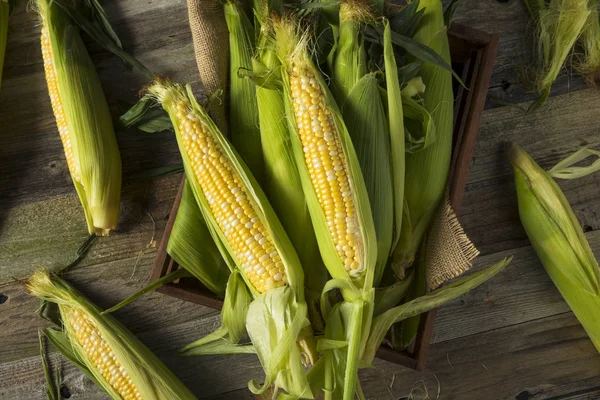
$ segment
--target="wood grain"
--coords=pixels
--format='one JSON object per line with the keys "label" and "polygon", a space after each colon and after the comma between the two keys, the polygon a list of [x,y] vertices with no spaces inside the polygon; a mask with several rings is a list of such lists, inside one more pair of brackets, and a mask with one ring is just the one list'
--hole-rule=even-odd
{"label": "wood grain", "polygon": [[[467,232],[483,252],[474,269],[489,265],[508,254],[516,256],[511,266],[489,283],[440,309],[426,373],[413,372],[383,361],[376,361],[376,369],[360,371],[368,399],[399,399],[418,394],[416,387],[425,383],[432,398],[437,396],[437,377],[440,383],[440,399],[600,399],[600,358],[544,272],[528,242],[518,220],[512,173],[500,150],[503,141],[516,140],[544,167],[549,167],[583,145],[600,147],[600,116],[597,111],[600,93],[586,88],[581,80],[564,73],[556,84],[547,106],[530,116],[510,107],[495,108],[489,101],[481,125],[460,217]],[[10,22],[8,47],[0,99],[0,281],[24,276],[39,267],[58,268],[73,260],[75,250],[87,235],[83,215],[68,174],[46,91],[39,48],[39,25],[34,14],[26,11],[27,2],[20,1]],[[97,239],[79,268],[67,274],[67,278],[101,307],[109,307],[144,285],[156,253],[150,239],[161,237],[181,176],[147,182],[131,181],[132,174],[152,168],[177,163],[180,159],[172,133],[147,134],[119,128],[117,134],[124,165],[123,203],[119,229],[108,238]],[[162,358],[200,398],[225,399],[253,399],[246,387],[249,378],[262,379],[259,361],[253,356],[186,358],[174,356],[176,349],[216,328],[220,319],[214,310],[153,293],[117,312],[116,316]],[[120,0],[107,3],[107,13],[126,48],[154,71],[195,85],[198,80],[184,0]],[[38,352],[37,329],[47,324],[36,316],[38,301],[25,294],[20,284],[0,285],[0,340],[0,399],[43,399],[43,375]],[[520,104],[535,97],[518,87],[518,67],[531,58],[531,45],[525,37],[529,23],[521,1],[464,0],[456,21],[502,36],[489,95]],[[107,52],[85,39],[101,79],[114,119],[135,101],[144,79]],[[600,243],[600,174],[574,181],[560,182],[597,253]],[[107,398],[66,361],[53,352],[51,362],[60,364],[73,400]]]}

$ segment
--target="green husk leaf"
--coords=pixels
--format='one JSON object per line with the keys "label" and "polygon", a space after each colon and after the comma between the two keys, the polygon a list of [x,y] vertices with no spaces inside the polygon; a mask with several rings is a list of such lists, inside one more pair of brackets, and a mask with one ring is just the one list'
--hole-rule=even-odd
{"label": "green husk leaf", "polygon": [[[462,80],[451,67],[450,60],[438,53],[436,49],[431,47],[429,43],[424,43],[417,40],[419,27],[417,32],[413,38],[401,35],[395,32],[391,32],[391,39],[394,44],[402,48],[416,59],[428,64],[432,64],[445,70],[451,73],[461,86],[466,87]],[[446,27],[442,25],[440,31],[436,32],[432,35],[432,39],[436,40],[434,36],[443,36],[447,41],[446,32]],[[427,16],[427,8],[423,5],[434,0],[421,0],[420,5],[425,11],[423,16]],[[369,40],[377,40],[377,34],[371,32]],[[383,34],[380,28],[375,29],[379,35]],[[421,18],[421,23],[423,23],[423,19],[428,23],[427,18]]]}
{"label": "green husk leaf", "polygon": [[[38,329],[38,335],[40,351],[40,355],[46,384],[45,387],[46,398],[49,400],[60,400],[61,397],[60,392],[60,374],[58,368],[56,371],[57,377],[53,381],[52,375],[48,366],[46,355],[46,350],[43,339],[43,331]],[[58,386],[56,383],[58,379]]]}
{"label": "green husk leaf", "polygon": [[241,6],[233,1],[227,1],[224,6],[225,18],[229,32],[230,64],[229,110],[230,132],[231,141],[254,176],[258,181],[262,181],[263,173],[263,162],[261,148],[261,142],[257,110],[255,86],[251,81],[239,75],[239,70],[252,70],[252,58],[254,50],[253,29],[250,21]]}
{"label": "green husk leaf", "polygon": [[406,148],[406,153],[415,153],[425,149],[435,143],[436,139],[436,133],[435,124],[430,112],[423,106],[416,101],[409,97],[403,95],[402,100],[402,104],[404,112]]}
{"label": "green husk leaf", "polygon": [[156,102],[149,95],[144,95],[140,100],[125,113],[119,117],[119,123],[123,128],[127,128],[134,126],[143,131],[149,133],[159,132],[167,130],[173,130],[173,127],[168,115],[162,108],[156,107]]}
{"label": "green husk leaf", "polygon": [[543,104],[549,95],[552,86],[562,68],[565,61],[579,36],[590,14],[590,10],[587,7],[588,0],[565,0],[561,1],[555,0],[546,5],[544,1],[524,0],[537,27],[537,51],[535,63],[536,75],[533,79],[534,90],[540,95],[537,101],[531,105],[528,112],[532,112]]}
{"label": "green husk leaf", "polygon": [[393,182],[390,149],[390,133],[384,105],[380,96],[378,82],[375,74],[369,73],[360,78],[345,98],[342,113],[358,158],[365,181],[375,228],[377,243],[377,262],[374,280],[374,284],[378,285],[386,265],[392,244],[394,221],[390,216],[394,214],[394,203],[393,194],[397,192],[397,187],[392,190]]}
{"label": "green husk leaf", "polygon": [[180,350],[180,354],[188,356],[193,355],[249,353],[253,351],[247,346],[236,346],[246,332],[245,322],[249,307],[252,301],[252,297],[246,286],[239,271],[234,270],[230,276],[227,285],[223,307],[221,311],[221,317],[222,323],[221,327],[214,332],[198,340],[187,345]]}
{"label": "green husk leaf", "polygon": [[[562,161],[556,164],[549,172],[550,176],[561,179],[575,179],[583,177],[600,170],[600,151],[594,150],[584,147]],[[573,165],[584,160],[589,157],[597,158],[592,163],[586,166],[579,167]]]}
{"label": "green husk leaf", "polygon": [[149,79],[153,78],[152,72],[145,67],[142,63],[121,48],[121,44],[116,35],[110,26],[103,11],[99,12],[98,10],[103,10],[96,0],[90,1],[97,6],[95,14],[101,17],[102,23],[98,25],[98,21],[91,19],[76,7],[72,5],[64,0],[52,0],[52,3],[63,9],[66,14],[84,31],[98,44],[117,56],[137,70]]}
{"label": "green husk leaf", "polygon": [[73,177],[73,181],[84,209],[89,232],[102,235],[106,235],[116,227],[120,203],[121,179],[121,162],[110,113],[95,69],[77,29],[66,14],[53,2],[51,6],[47,0],[36,0],[37,8],[44,27],[48,29],[53,56],[54,69],[70,136],[76,170],[81,179]]}
{"label": "green husk leaf", "polygon": [[341,1],[339,0],[333,1],[322,1],[316,2],[294,3],[288,3],[284,6],[288,8],[293,8],[299,10],[307,10],[324,8],[334,6],[338,6]]}
{"label": "green husk leaf", "polygon": [[361,78],[368,73],[367,62],[367,55],[362,37],[361,28],[371,16],[367,4],[356,1],[343,1],[340,6],[340,14],[339,37],[335,55],[333,61],[333,70],[332,91],[339,106],[343,106],[350,92]]}
{"label": "green husk leaf", "polygon": [[398,305],[402,301],[411,285],[414,277],[414,273],[411,273],[402,280],[398,281],[391,285],[381,288],[377,288],[375,296],[374,317]]}
{"label": "green husk leaf", "polygon": [[161,287],[168,283],[172,282],[176,280],[184,277],[188,277],[192,276],[189,272],[183,269],[179,269],[172,272],[157,280],[152,282],[128,297],[114,306],[100,313],[103,314],[111,313],[118,310],[136,300],[140,297]]}
{"label": "green husk leaf", "polygon": [[575,65],[576,70],[582,75],[591,86],[595,86],[597,80],[600,79],[600,19],[599,15],[600,11],[600,5],[597,0],[588,0],[588,8],[590,12],[589,16],[582,30],[579,40],[579,44],[583,51],[583,55],[579,56]]}
{"label": "green husk leaf", "polygon": [[[426,63],[421,66],[420,75],[427,89],[422,96],[423,107],[430,113],[435,130],[435,142],[419,152],[406,154],[406,170],[405,195],[410,213],[410,223],[411,231],[403,233],[394,254],[393,267],[399,271],[412,264],[417,250],[436,210],[445,192],[451,159],[453,134],[453,103],[452,76],[448,70],[430,63]],[[438,0],[421,0],[419,7],[425,8],[425,12],[414,38],[418,42],[429,47],[449,64],[450,60],[449,45],[443,18],[442,4]],[[403,219],[403,225],[409,223]]]}
{"label": "green husk leaf", "polygon": [[102,338],[111,349],[119,363],[127,372],[134,385],[144,399],[159,400],[175,398],[182,399],[195,399],[194,395],[182,384],[164,364],[129,331],[109,315],[100,315],[100,309],[86,299],[63,280],[57,277],[50,277],[47,271],[41,269],[25,282],[28,290],[35,297],[58,304],[64,326],[64,333],[51,330],[44,331],[56,347],[88,375],[92,375],[94,381],[114,399],[121,399],[97,368],[91,358],[87,355],[78,341],[74,339],[74,331],[73,322],[69,317],[72,312],[76,311],[84,315],[100,332]]}
{"label": "green husk leaf", "polygon": [[505,266],[509,264],[512,258],[505,259],[494,265],[457,280],[439,289],[437,289],[423,296],[391,309],[374,318],[362,361],[369,364],[373,361],[376,352],[383,340],[386,333],[393,324],[436,308],[460,296],[490,279],[502,270]]}
{"label": "green husk leaf", "polygon": [[415,0],[410,2],[404,7],[398,13],[391,17],[389,21],[391,30],[401,35],[408,37],[412,37],[424,13],[424,9],[419,9],[419,0]]}
{"label": "green husk leaf", "polygon": [[204,286],[217,295],[223,295],[229,276],[229,269],[212,237],[196,201],[188,180],[186,179],[180,204],[167,247],[167,252],[176,262],[200,281]]}
{"label": "green husk leaf", "polygon": [[[401,236],[403,220],[405,199],[405,151],[406,153],[405,140],[404,111],[403,98],[400,88],[400,83],[398,77],[397,68],[391,38],[391,30],[390,25],[384,18],[384,33],[383,37],[387,101],[389,125],[390,142],[391,164],[394,210],[393,214],[394,228],[390,252],[395,249]],[[382,274],[376,282],[376,286],[379,284]]]}
{"label": "green husk leaf", "polygon": [[[305,273],[305,290],[309,316],[313,329],[320,334],[324,329],[324,322],[318,308],[320,294],[327,279],[328,275],[322,261],[302,187],[302,183],[295,162],[288,127],[285,121],[285,110],[283,93],[281,85],[276,91],[266,87],[257,87],[256,91],[261,137],[261,141],[265,167],[264,190],[298,254]],[[276,56],[274,39],[268,31],[260,39],[259,51],[254,62],[255,70],[268,69],[281,84],[281,64]]]}
{"label": "green husk leaf", "polygon": [[80,357],[74,349],[68,337],[65,333],[52,328],[45,328],[43,331],[44,334],[58,351],[71,362],[100,388],[106,392],[110,396],[114,399],[118,399],[118,394],[115,394],[111,387],[110,390],[106,390],[105,386],[101,383],[85,364],[81,361]]}
{"label": "green husk leaf", "polygon": [[411,80],[417,76],[423,63],[419,61],[415,61],[404,65],[398,69],[398,79],[402,86],[406,85]]}
{"label": "green husk leaf", "polygon": [[600,351],[600,269],[583,231],[565,196],[551,176],[536,164],[528,154],[516,144],[511,144],[508,149],[508,156],[514,170],[521,221],[530,240],[544,267],[565,300],[583,326],[596,348]]}
{"label": "green husk leaf", "polygon": [[306,304],[297,302],[297,296],[290,287],[280,287],[262,294],[255,299],[249,307],[246,322],[246,327],[266,375],[265,380],[262,386],[253,381],[249,381],[249,388],[255,394],[263,394],[273,383],[276,393],[280,388],[296,398],[313,398],[306,374],[302,364],[301,353],[296,344],[301,331],[308,324]]}
{"label": "green husk leaf", "polygon": [[449,4],[447,4],[444,13],[444,20],[446,25],[449,26],[453,20],[456,13],[461,4],[461,0],[451,0]]}

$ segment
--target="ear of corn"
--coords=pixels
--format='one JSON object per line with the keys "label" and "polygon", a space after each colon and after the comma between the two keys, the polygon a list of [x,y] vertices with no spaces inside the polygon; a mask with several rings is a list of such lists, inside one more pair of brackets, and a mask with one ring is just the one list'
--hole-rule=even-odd
{"label": "ear of corn", "polygon": [[116,227],[119,209],[121,182],[121,161],[108,107],[97,75],[76,27],[58,5],[52,3],[47,0],[37,0],[36,3],[42,25],[41,45],[47,84],[51,102],[70,173],[84,209],[90,234],[106,235]]}
{"label": "ear of corn", "polygon": [[[109,315],[101,315],[99,309],[61,279],[55,277],[51,279],[47,271],[37,271],[26,283],[27,288],[32,295],[48,302],[57,303],[64,328],[64,336],[57,333],[53,335],[57,340],[58,348],[67,352],[68,358],[79,360],[78,366],[94,379],[113,399],[125,400],[142,399],[163,400],[170,399],[195,399],[195,397],[159,359],[125,328]],[[65,339],[69,342],[71,352],[66,346]]]}
{"label": "ear of corn", "polygon": [[245,12],[235,0],[229,0],[224,4],[225,17],[229,32],[230,66],[229,107],[230,135],[232,143],[239,153],[256,179],[262,182],[263,170],[263,162],[261,148],[261,139],[258,120],[256,95],[254,85],[251,81],[240,76],[240,72],[251,70],[254,45],[252,25]]}
{"label": "ear of corn", "polygon": [[[270,344],[273,348],[255,347],[268,376],[282,376],[291,371],[297,371],[296,358],[283,356],[282,352],[287,354],[299,345],[305,358],[313,361],[311,342],[312,332],[308,324],[304,299],[303,272],[297,254],[264,194],[243,162],[204,110],[196,101],[189,86],[185,88],[165,80],[157,80],[147,89],[169,114],[172,120],[187,176],[194,195],[214,239],[220,247],[223,255],[242,276],[256,303],[253,314],[269,313],[267,300],[273,296],[282,302],[277,306],[286,310],[285,315],[295,314],[294,323],[299,320],[303,329],[296,329],[286,318],[279,318],[276,322],[278,327],[284,331],[295,332],[298,336],[274,337]],[[265,329],[247,323],[255,316],[245,315],[245,309],[232,311],[239,322],[245,319],[249,335],[253,337],[255,329]],[[293,395],[300,395],[293,392],[298,387],[284,387],[282,382],[275,382]],[[272,291],[290,294],[286,296],[270,295]],[[222,316],[230,310],[224,308]],[[216,331],[214,340],[219,339]],[[250,385],[251,389],[262,390]],[[232,332],[227,332],[232,340]]]}
{"label": "ear of corn", "polygon": [[513,167],[521,221],[538,256],[556,286],[586,331],[596,348],[600,351],[600,269],[581,227],[567,200],[557,184],[529,155],[516,144],[511,144],[508,149],[508,155]]}
{"label": "ear of corn", "polygon": [[297,21],[285,16],[277,21],[275,26],[279,56],[283,66],[284,99],[288,115],[292,146],[323,260],[332,277],[337,279],[354,280],[357,286],[371,288],[376,260],[376,246],[373,221],[365,185],[356,154],[345,125],[335,102],[319,72],[311,61],[307,47],[308,37],[299,35]]}
{"label": "ear of corn", "polygon": [[380,95],[378,82],[375,74],[366,74],[356,83],[345,99],[342,113],[359,160],[366,186],[374,222],[377,244],[377,261],[374,277],[374,286],[378,285],[388,260],[392,242],[392,236],[394,225],[394,203],[392,185],[392,168],[390,156],[390,132],[383,102]]}
{"label": "ear of corn", "polygon": [[533,81],[534,89],[540,96],[536,102],[532,103],[528,111],[531,112],[543,104],[549,95],[553,83],[560,72],[566,59],[579,36],[590,14],[590,10],[586,7],[589,0],[553,0],[548,3],[532,0],[526,0],[525,2],[537,27],[537,42],[536,69]]}
{"label": "ear of corn", "polygon": [[220,295],[224,294],[229,274],[229,269],[212,238],[197,204],[192,190],[188,181],[186,180],[180,204],[167,247],[167,253],[182,267],[188,271],[212,292]]}
{"label": "ear of corn", "polygon": [[239,269],[254,295],[289,284],[296,289],[303,288],[303,276],[297,255],[261,189],[235,151],[222,135],[205,111],[196,101],[189,86],[185,89],[181,86],[165,80],[157,80],[147,89],[169,114],[173,123],[185,168],[192,190],[215,241],[219,243],[224,257]]}
{"label": "ear of corn", "polygon": [[365,24],[366,20],[373,20],[367,3],[360,0],[345,0],[340,3],[340,8],[339,13],[340,17],[339,32],[339,37],[333,64],[333,93],[339,105],[342,106],[350,92],[355,85],[368,71],[367,62],[367,56],[361,34],[360,27]]}
{"label": "ear of corn", "polygon": [[338,108],[322,77],[310,58],[307,46],[308,36],[300,34],[298,21],[285,15],[274,22],[279,56],[282,63],[282,77],[286,110],[288,114],[292,145],[308,206],[323,260],[333,279],[324,287],[324,292],[338,287],[354,314],[353,321],[362,321],[362,323],[348,323],[347,329],[352,332],[346,351],[347,362],[344,370],[328,371],[334,375],[343,374],[345,400],[353,399],[358,382],[357,376],[358,362],[370,324],[374,299],[373,284],[377,254],[374,225],[367,192],[356,153]]}
{"label": "ear of corn", "polygon": [[[436,141],[421,151],[406,156],[406,172],[405,193],[412,230],[410,237],[402,237],[395,251],[394,260],[396,269],[401,269],[411,264],[422,239],[443,196],[446,186],[452,151],[453,105],[452,78],[450,71],[426,62],[420,69],[420,75],[427,89],[423,95],[423,105],[430,113],[436,128]],[[436,52],[441,55],[446,62],[451,63],[441,0],[420,0],[419,9],[425,9],[423,16],[413,39],[432,48]]]}
{"label": "ear of corn", "polygon": [[[264,185],[265,192],[297,252],[304,270],[306,299],[310,320],[315,331],[322,332],[324,325],[318,306],[321,293],[328,276],[321,257],[303,191],[300,176],[296,167],[286,119],[283,93],[280,86],[272,89],[264,85],[258,85],[256,89],[262,148],[265,168]],[[269,22],[265,22],[259,41],[259,49],[254,62],[254,73],[262,75],[281,82],[281,64],[276,56],[274,39]]]}

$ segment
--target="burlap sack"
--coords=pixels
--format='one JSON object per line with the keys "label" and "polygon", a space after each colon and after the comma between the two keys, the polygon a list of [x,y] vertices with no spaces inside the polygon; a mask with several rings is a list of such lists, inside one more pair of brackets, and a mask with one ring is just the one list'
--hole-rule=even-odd
{"label": "burlap sack", "polygon": [[427,282],[429,289],[433,290],[445,282],[449,280],[457,277],[469,269],[472,265],[473,260],[479,255],[479,252],[472,242],[468,238],[459,222],[447,196],[446,196],[439,208],[428,234],[427,243]]}
{"label": "burlap sack", "polygon": [[201,82],[207,96],[213,95],[216,91],[221,90],[222,94],[210,104],[210,114],[219,128],[226,134],[228,129],[226,112],[228,79],[229,71],[228,63],[229,57],[229,38],[227,26],[225,20],[223,4],[221,0],[187,0],[189,19],[194,45],[196,59]]}

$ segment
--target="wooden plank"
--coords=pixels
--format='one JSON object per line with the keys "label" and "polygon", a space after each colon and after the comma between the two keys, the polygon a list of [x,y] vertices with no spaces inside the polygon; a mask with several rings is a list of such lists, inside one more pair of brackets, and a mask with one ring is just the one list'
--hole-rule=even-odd
{"label": "wooden plank", "polygon": [[[496,61],[488,95],[488,98],[494,98],[515,104],[536,99],[536,95],[523,86],[518,77],[533,59],[533,46],[532,35],[534,28],[530,21],[528,13],[522,1],[497,1],[463,0],[455,21],[492,33],[500,34],[500,41]],[[586,82],[579,75],[564,68],[553,86],[551,96],[568,93],[587,88]],[[488,100],[487,107],[492,108],[500,106]]]}
{"label": "wooden plank", "polygon": [[[503,153],[502,146],[505,141],[517,141],[543,168],[548,169],[583,146],[600,148],[600,138],[598,131],[600,116],[593,107],[585,107],[586,104],[597,104],[600,100],[600,92],[588,89],[551,98],[546,109],[531,115],[526,115],[517,109],[505,107],[484,112],[466,189],[460,219],[467,233],[484,254],[520,247],[528,244],[524,231],[520,225],[511,167]],[[569,181],[558,181],[585,230],[596,230],[600,228],[600,174],[593,174],[585,178]]]}
{"label": "wooden plank", "polygon": [[[419,399],[424,397],[415,388],[425,384],[431,398],[437,398],[439,380],[439,399],[503,399],[510,400],[533,399],[586,398],[597,398],[600,394],[600,357],[575,318],[569,313],[541,319],[480,334],[438,343],[431,347],[427,373],[421,373],[400,369],[395,365],[382,361],[375,362],[375,369],[360,371],[366,398],[389,399],[394,398],[405,399],[413,392]],[[532,397],[523,397],[525,391],[536,395]]]}

